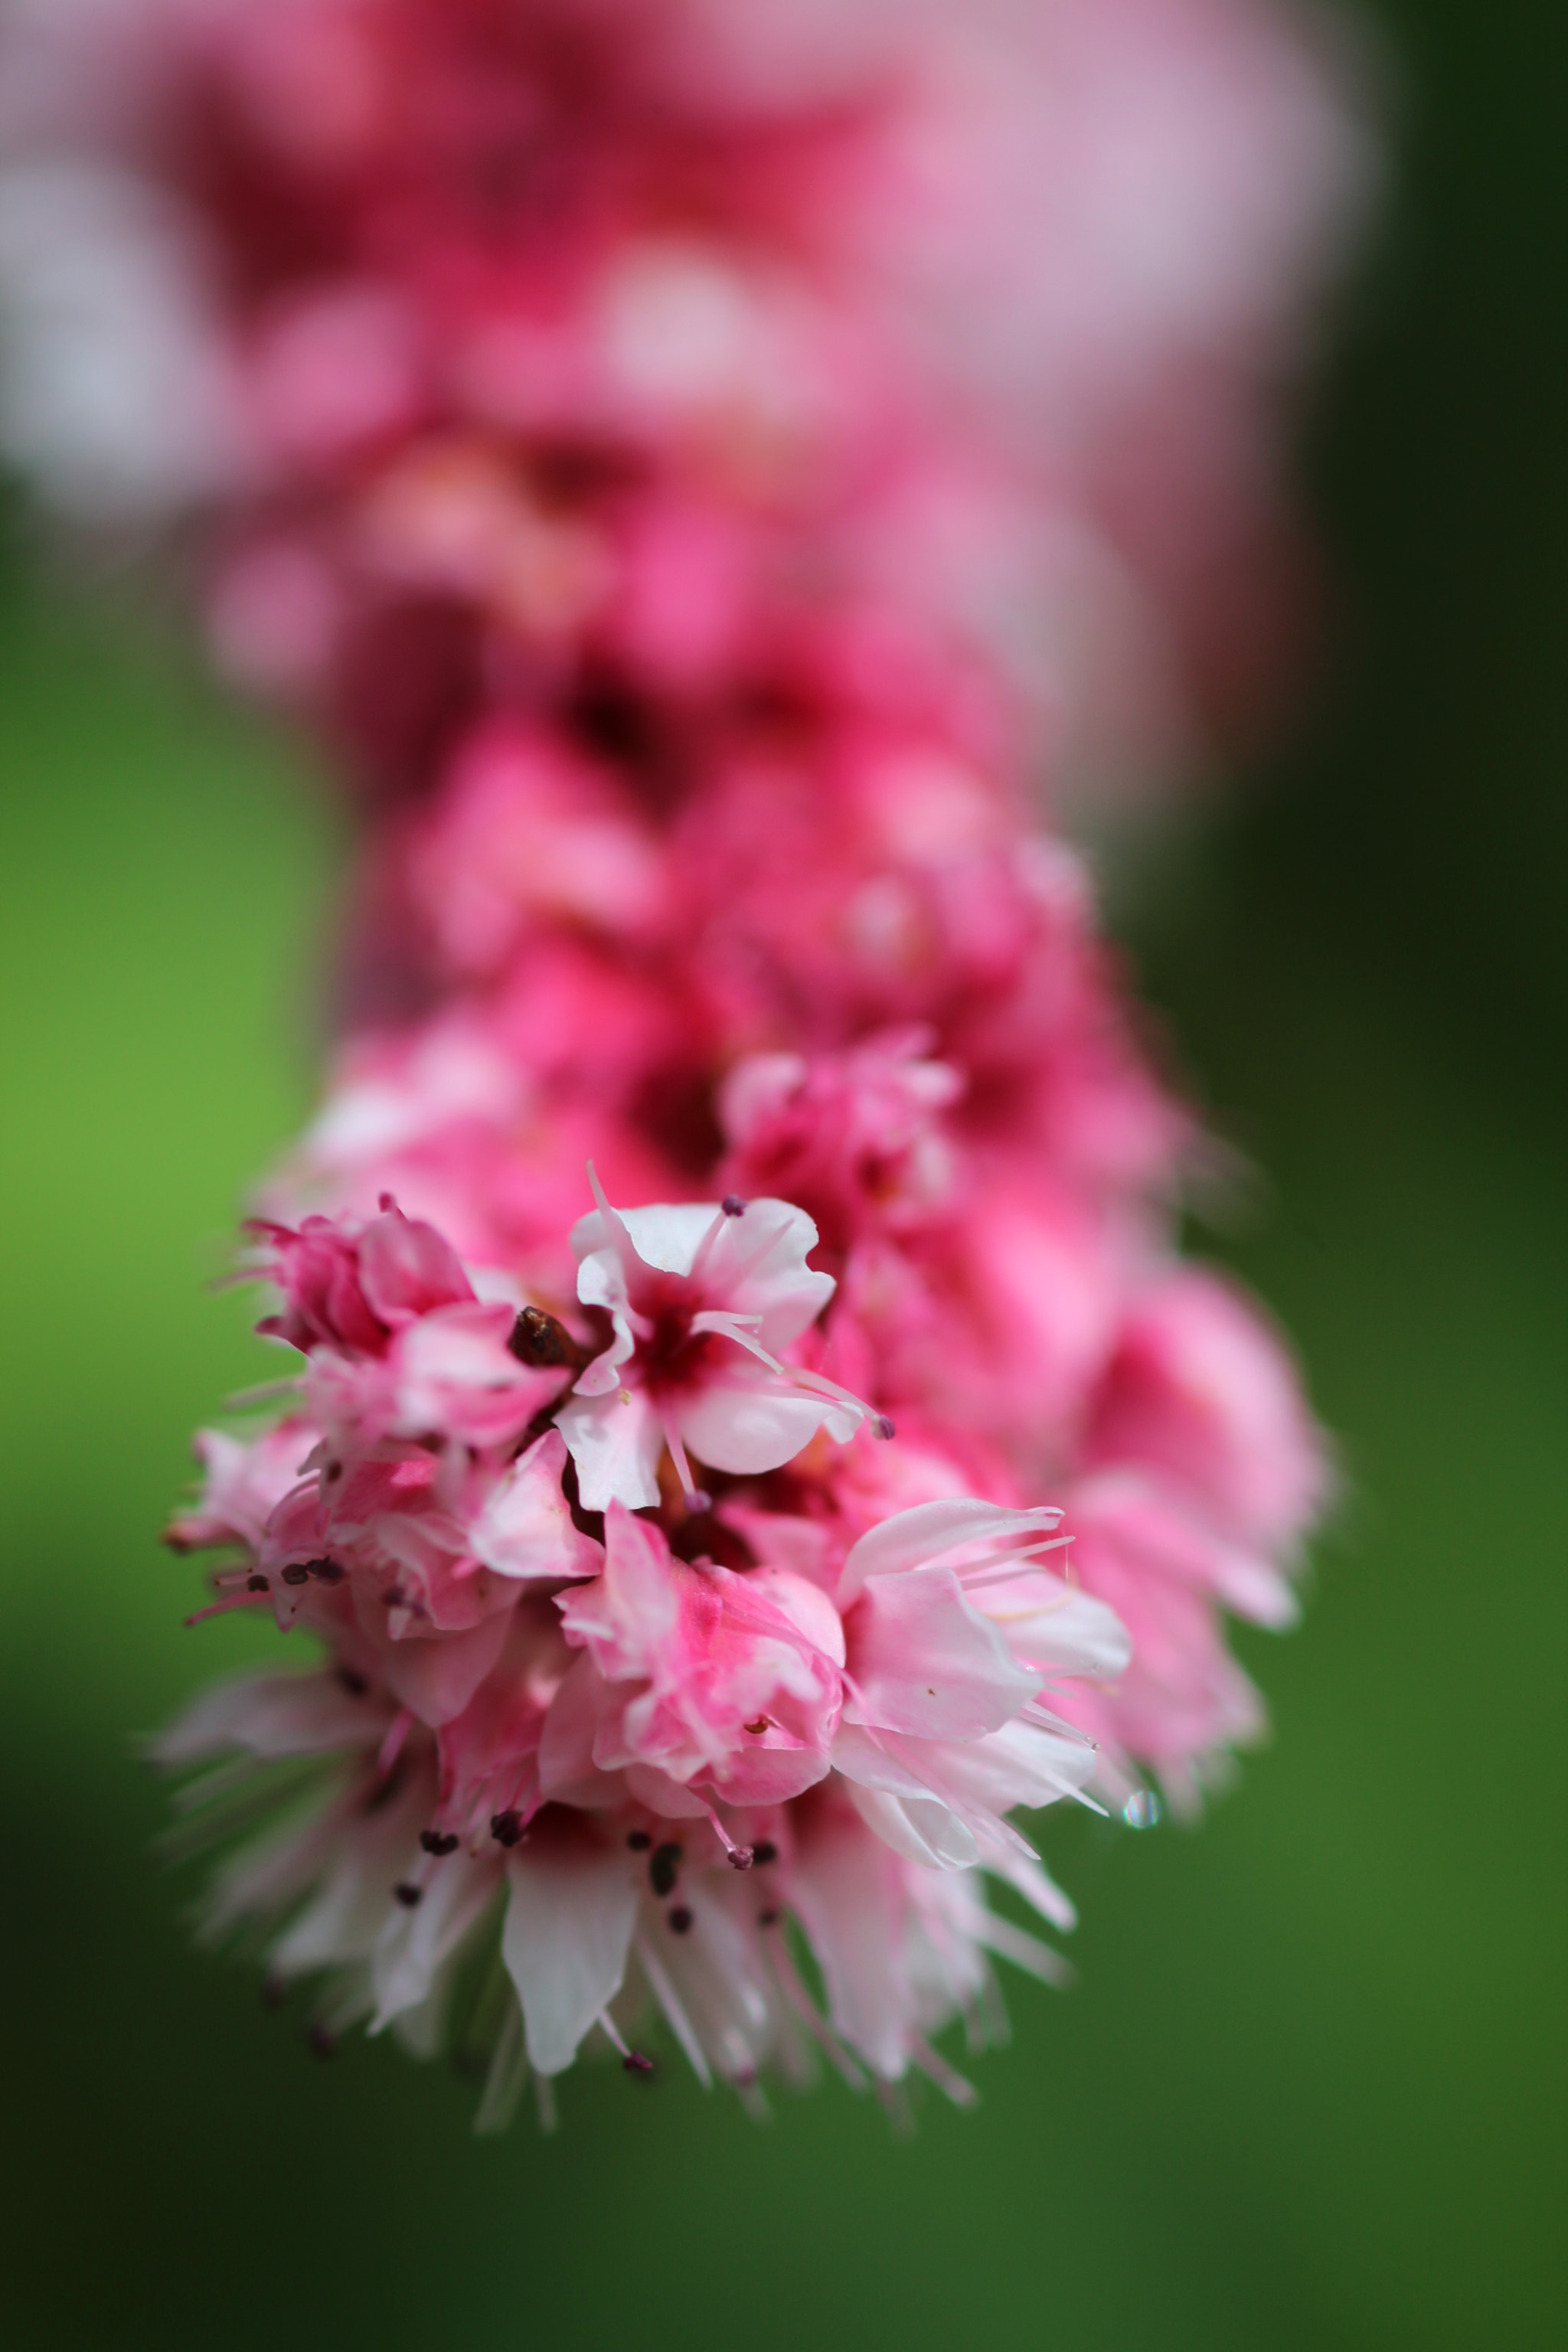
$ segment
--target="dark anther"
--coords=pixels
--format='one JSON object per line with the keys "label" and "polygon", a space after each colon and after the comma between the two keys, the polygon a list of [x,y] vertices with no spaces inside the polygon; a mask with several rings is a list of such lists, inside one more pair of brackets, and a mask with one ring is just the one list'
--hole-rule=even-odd
{"label": "dark anther", "polygon": [[654,1893],[661,1898],[669,1895],[676,1885],[678,1868],[683,1851],[679,1843],[668,1843],[658,1846],[652,1853],[649,1865],[649,1879]]}
{"label": "dark anther", "polygon": [[449,1832],[441,1832],[426,1829],[420,1832],[420,1843],[425,1852],[438,1858],[456,1851],[459,1843],[458,1835]]}
{"label": "dark anther", "polygon": [[490,1831],[492,1837],[504,1847],[510,1848],[518,1844],[523,1836],[523,1826],[521,1815],[516,1808],[508,1808],[491,1817]]}
{"label": "dark anther", "polygon": [[288,1585],[297,1587],[304,1584],[309,1580],[310,1571],[304,1564],[291,1564],[281,1570],[282,1580]]}
{"label": "dark anther", "polygon": [[370,1686],[367,1677],[350,1666],[340,1664],[336,1669],[336,1676],[342,1688],[351,1696],[358,1697],[366,1695]]}
{"label": "dark anther", "polygon": [[895,1423],[890,1417],[885,1414],[879,1414],[873,1419],[871,1425],[874,1436],[882,1440],[891,1440],[896,1434]]}
{"label": "dark anther", "polygon": [[761,1736],[772,1727],[771,1719],[764,1715],[761,1715],[752,1720],[746,1722],[742,1727],[749,1735]]}
{"label": "dark anther", "polygon": [[343,1473],[343,1465],[339,1462],[333,1461],[327,1465],[324,1475],[326,1483],[335,1483],[342,1479]]}
{"label": "dark anther", "polygon": [[753,1849],[753,1861],[759,1867],[773,1864],[777,1858],[777,1847],[771,1840],[758,1841]]}
{"label": "dark anther", "polygon": [[319,2058],[325,2059],[333,2056],[336,2045],[336,2036],[324,2022],[316,2021],[309,2028],[306,2038],[309,2048]]}
{"label": "dark anther", "polygon": [[400,1586],[394,1585],[387,1588],[381,1596],[383,1605],[389,1609],[407,1606],[407,1597]]}
{"label": "dark anther", "polygon": [[558,1319],[534,1306],[526,1306],[520,1311],[507,1344],[510,1352],[521,1362],[532,1368],[562,1368],[580,1370],[588,1360],[588,1354]]}
{"label": "dark anther", "polygon": [[252,1592],[266,1592],[270,1590],[269,1581],[266,1576],[258,1573],[250,1576],[247,1581],[246,1591]]}
{"label": "dark anther", "polygon": [[346,1572],[342,1564],[331,1559],[321,1558],[306,1563],[306,1573],[331,1586],[342,1581]]}
{"label": "dark anther", "polygon": [[645,1830],[635,1830],[627,1833],[626,1843],[632,1852],[647,1852],[652,1845],[652,1835]]}
{"label": "dark anther", "polygon": [[672,1907],[667,1916],[670,1929],[677,1934],[684,1935],[689,1932],[693,1923],[693,1914],[685,1905],[679,1905]]}
{"label": "dark anther", "polygon": [[417,1906],[423,1898],[423,1888],[407,1882],[399,1882],[392,1890],[395,1900],[405,1908],[411,1909]]}
{"label": "dark anther", "polygon": [[653,2070],[653,2061],[643,2053],[634,2051],[627,2053],[623,2061],[624,2071],[636,2074],[650,2074]]}
{"label": "dark anther", "polygon": [[739,1217],[744,1213],[746,1202],[737,1194],[731,1192],[724,1196],[721,1205],[723,1213],[727,1217],[735,1218]]}
{"label": "dark anther", "polygon": [[770,1927],[777,1924],[781,1916],[780,1911],[775,1907],[769,1906],[757,1914],[757,1924],[763,1927]]}

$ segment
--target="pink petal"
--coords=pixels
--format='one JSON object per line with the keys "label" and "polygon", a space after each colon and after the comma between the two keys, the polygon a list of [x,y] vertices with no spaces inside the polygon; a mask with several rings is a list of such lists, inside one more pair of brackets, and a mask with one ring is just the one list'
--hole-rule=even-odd
{"label": "pink petal", "polygon": [[845,1704],[847,1719],[931,1739],[962,1741],[975,1738],[1000,1727],[1040,1688],[1040,1677],[1016,1665],[998,1630],[965,1601],[957,1579],[951,1570],[927,1569],[869,1580],[848,1617],[849,1672],[855,1688]]}

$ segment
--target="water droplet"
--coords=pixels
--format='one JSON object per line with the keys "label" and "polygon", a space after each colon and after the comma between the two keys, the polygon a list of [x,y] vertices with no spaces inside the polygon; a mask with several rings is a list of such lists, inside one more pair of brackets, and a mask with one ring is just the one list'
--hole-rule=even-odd
{"label": "water droplet", "polygon": [[1150,1789],[1139,1789],[1129,1797],[1122,1807],[1122,1817],[1128,1825],[1136,1830],[1144,1830],[1155,1826],[1162,1817],[1163,1808],[1157,1794]]}

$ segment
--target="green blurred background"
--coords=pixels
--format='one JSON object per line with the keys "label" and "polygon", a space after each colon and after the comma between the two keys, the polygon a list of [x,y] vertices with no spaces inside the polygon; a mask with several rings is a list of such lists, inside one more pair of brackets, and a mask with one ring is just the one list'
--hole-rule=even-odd
{"label": "green blurred background", "polygon": [[1314,702],[1290,744],[1142,881],[1123,921],[1197,1087],[1269,1178],[1244,1228],[1208,1241],[1259,1286],[1297,1335],[1347,1466],[1348,1505],[1318,1557],[1304,1630],[1243,1646],[1271,1696],[1278,1736],[1195,1832],[1064,1822],[1047,1851],[1083,1908],[1075,1991],[1014,1987],[1015,2048],[981,2064],[977,2114],[924,2100],[913,2140],[894,2142],[878,2108],[829,2085],[759,2128],[671,2072],[643,2092],[614,2070],[569,2079],[559,2137],[475,2141],[466,2085],[363,2043],[319,2065],[240,1969],[190,1953],[173,1882],[148,1857],[161,1801],[127,1759],[128,1736],[242,1650],[246,1628],[179,1629],[193,1581],[152,1539],[184,1470],[185,1431],[252,1370],[243,1298],[206,1296],[242,1186],[303,1112],[314,1046],[308,1011],[333,845],[292,750],[217,700],[172,622],[51,579],[14,503],[0,583],[5,1108],[0,1695],[6,2075],[0,2329],[10,2346],[559,2343],[744,2347],[1062,2343],[1160,2352],[1545,2345],[1563,2307],[1563,1527],[1568,1524],[1564,617],[1563,15],[1533,0],[1389,0],[1398,194],[1345,314],[1305,460],[1336,577],[1337,617]]}

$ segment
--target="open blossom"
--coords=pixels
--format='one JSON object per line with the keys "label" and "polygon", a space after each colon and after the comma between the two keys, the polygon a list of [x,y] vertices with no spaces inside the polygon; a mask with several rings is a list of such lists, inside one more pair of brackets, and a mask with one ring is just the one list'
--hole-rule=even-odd
{"label": "open blossom", "polygon": [[781,1361],[777,1351],[797,1342],[831,1297],[834,1282],[805,1262],[818,1237],[810,1218],[785,1202],[766,1199],[615,1211],[600,1191],[598,1207],[574,1228],[581,1303],[609,1314],[613,1334],[609,1346],[588,1365],[557,1419],[575,1462],[584,1507],[598,1510],[616,1501],[635,1508],[658,1502],[658,1462],[667,1445],[689,1498],[699,1496],[687,1450],[717,1470],[740,1473],[767,1472],[795,1457],[821,1428],[843,1444],[871,1416],[870,1408],[821,1373]]}

